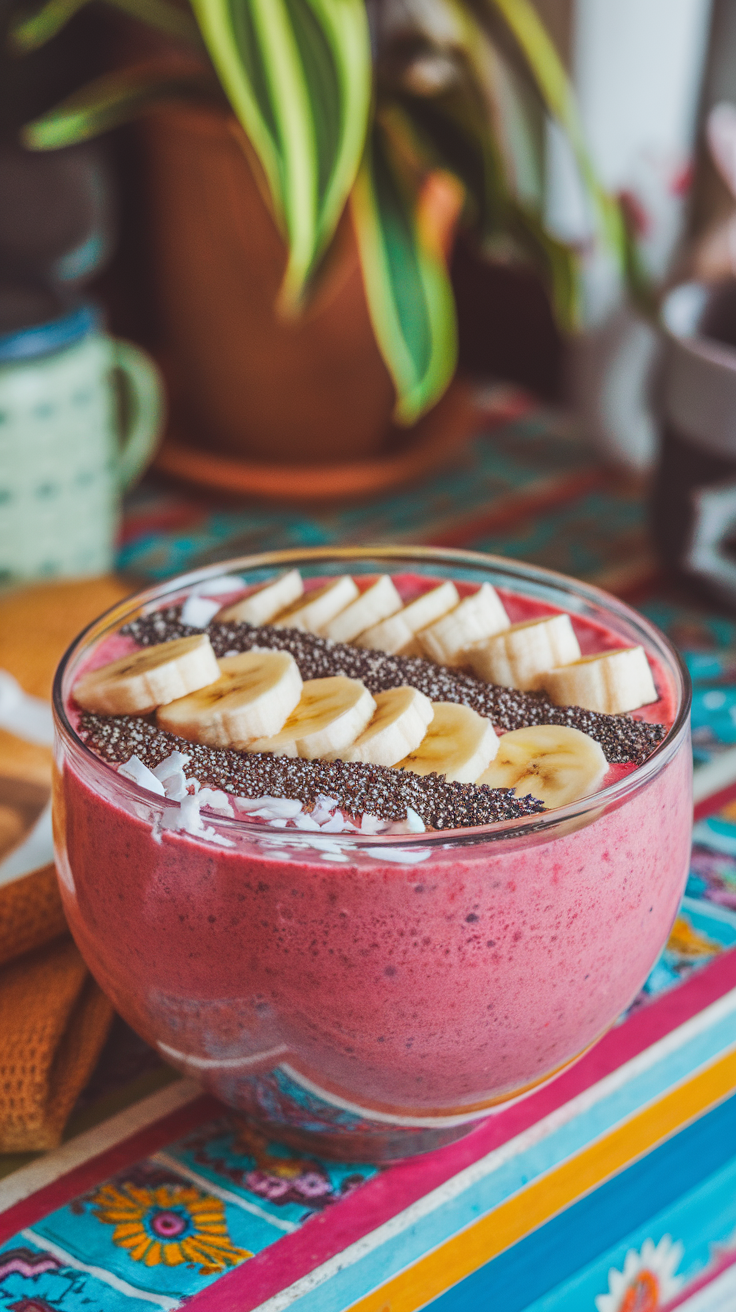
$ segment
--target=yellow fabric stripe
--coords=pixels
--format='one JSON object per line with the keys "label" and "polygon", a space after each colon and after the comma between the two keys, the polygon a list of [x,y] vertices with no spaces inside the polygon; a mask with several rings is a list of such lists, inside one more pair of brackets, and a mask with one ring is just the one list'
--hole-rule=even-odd
{"label": "yellow fabric stripe", "polygon": [[731,1052],[590,1146],[526,1188],[369,1295],[352,1304],[349,1312],[414,1312],[587,1193],[617,1173],[730,1094],[736,1086],[736,1054]]}

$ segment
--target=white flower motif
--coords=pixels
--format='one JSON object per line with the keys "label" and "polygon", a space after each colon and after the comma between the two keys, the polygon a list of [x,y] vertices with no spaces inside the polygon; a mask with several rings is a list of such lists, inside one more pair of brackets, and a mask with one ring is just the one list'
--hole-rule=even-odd
{"label": "white flower motif", "polygon": [[650,1238],[645,1241],[640,1252],[632,1249],[627,1252],[622,1273],[613,1267],[608,1272],[609,1293],[596,1296],[595,1303],[598,1312],[656,1312],[676,1296],[683,1283],[683,1278],[674,1274],[681,1260],[684,1249],[680,1240],[674,1244],[670,1235],[665,1235],[656,1246]]}

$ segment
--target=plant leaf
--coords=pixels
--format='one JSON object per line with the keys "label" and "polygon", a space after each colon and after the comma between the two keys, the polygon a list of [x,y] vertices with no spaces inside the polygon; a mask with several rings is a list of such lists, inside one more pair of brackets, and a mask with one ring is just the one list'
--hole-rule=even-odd
{"label": "plant leaf", "polygon": [[351,196],[353,218],[358,242],[367,298],[376,338],[397,389],[395,416],[400,423],[409,424],[441,396],[454,372],[457,355],[457,334],[454,298],[443,253],[436,246],[419,217],[421,194],[419,187],[409,190],[406,169],[397,169],[383,127],[377,122],[366,147],[365,157]]}
{"label": "plant leaf", "polygon": [[137,116],[159,103],[176,98],[200,98],[213,94],[213,80],[209,72],[200,68],[188,70],[169,61],[153,61],[134,68],[107,74],[95,80],[23,128],[21,138],[26,147],[33,150],[53,150],[92,138]]}
{"label": "plant leaf", "polygon": [[512,202],[509,227],[512,243],[518,250],[520,257],[533,266],[540,275],[547,289],[558,322],[563,331],[571,333],[580,327],[580,296],[579,261],[575,251],[551,235],[537,215],[527,207],[519,203]]}
{"label": "plant leaf", "polygon": [[467,195],[468,220],[483,240],[497,234],[507,217],[508,191],[503,174],[503,165],[493,137],[488,129],[487,115],[471,84],[464,84],[432,97],[401,96],[399,103],[423,141],[424,153],[429,166],[454,172],[462,182]]}
{"label": "plant leaf", "polygon": [[29,13],[22,10],[20,14],[12,16],[8,29],[8,43],[12,52],[20,54],[37,49],[59,32],[73,16],[87,4],[89,0],[49,0],[34,12]]}
{"label": "plant leaf", "polygon": [[570,141],[580,172],[604,235],[622,265],[625,261],[625,238],[620,207],[602,188],[588,152],[572,86],[552,41],[530,0],[484,0],[487,8],[496,10],[513,36],[549,113],[560,123]]}
{"label": "plant leaf", "polygon": [[[48,0],[34,11],[23,10],[10,21],[8,39],[11,50],[18,54],[28,53],[40,47],[54,37],[90,0]],[[198,30],[188,11],[166,0],[107,0],[107,3],[117,8],[174,38],[195,43],[199,42]]]}
{"label": "plant leaf", "polygon": [[428,99],[404,98],[404,109],[424,137],[426,154],[434,166],[452,170],[460,177],[471,200],[471,226],[479,238],[481,247],[489,258],[517,261],[532,266],[546,286],[560,325],[568,331],[577,326],[579,315],[579,286],[576,252],[550,235],[534,208],[511,194],[506,184],[499,155],[491,146],[486,117],[470,86]]}
{"label": "plant leaf", "polygon": [[290,252],[282,289],[282,306],[294,310],[333,233],[360,165],[370,109],[371,81],[371,54],[364,0],[191,0],[212,59],[228,97],[260,160]]}
{"label": "plant leaf", "polygon": [[526,80],[509,61],[499,43],[494,41],[465,0],[442,0],[452,21],[453,46],[456,58],[460,58],[464,66],[464,81],[474,86],[478,102],[485,107],[483,132],[490,139],[504,169],[508,189],[522,200],[540,203],[543,189],[544,132],[541,102],[536,87],[530,87],[526,67],[521,65]]}

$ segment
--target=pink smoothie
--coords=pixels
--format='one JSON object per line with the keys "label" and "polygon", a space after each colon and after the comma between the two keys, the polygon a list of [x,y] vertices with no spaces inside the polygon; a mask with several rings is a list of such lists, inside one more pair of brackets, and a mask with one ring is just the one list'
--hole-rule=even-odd
{"label": "pink smoothie", "polygon": [[[542,1079],[592,1044],[634,997],[663,946],[677,911],[687,872],[691,829],[689,737],[684,727],[665,764],[618,802],[543,832],[508,837],[509,823],[477,842],[457,835],[415,866],[353,851],[336,863],[303,846],[291,856],[273,848],[279,837],[232,821],[219,827],[237,846],[223,847],[177,832],[151,833],[162,802],[122,783],[112,768],[69,748],[56,783],[57,842],[65,907],[74,936],[98,980],[125,1018],[172,1062],[189,1071],[232,1105],[248,1106],[248,1076],[276,1065],[355,1108],[402,1117],[468,1114]],[[576,618],[575,626],[587,651],[622,644],[610,630]],[[646,718],[673,720],[673,694],[661,669],[655,674],[662,699]],[[516,597],[511,618],[550,610]],[[606,784],[633,768],[613,767]]]}

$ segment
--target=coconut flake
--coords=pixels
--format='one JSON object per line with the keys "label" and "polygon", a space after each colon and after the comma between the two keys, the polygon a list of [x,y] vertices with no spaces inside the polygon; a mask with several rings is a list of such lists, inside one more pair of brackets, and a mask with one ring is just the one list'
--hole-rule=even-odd
{"label": "coconut flake", "polygon": [[164,789],[166,797],[170,800],[181,802],[188,793],[188,783],[185,775],[183,771],[179,771],[167,776],[164,782]]}
{"label": "coconut flake", "polygon": [[190,592],[190,596],[196,596],[213,597],[243,589],[243,577],[224,575],[195,585]]}
{"label": "coconut flake", "polygon": [[405,819],[393,822],[384,828],[384,832],[391,834],[405,834],[426,832],[426,827],[420,816],[411,807],[407,807],[407,814]]}
{"label": "coconut flake", "polygon": [[333,814],[338,806],[338,801],[325,795],[321,794],[317,796],[316,801],[311,813],[314,820],[321,827],[332,819]]}
{"label": "coconut flake", "polygon": [[189,833],[196,834],[202,832],[204,825],[200,812],[200,801],[198,796],[194,794],[189,794],[181,801],[178,821],[175,827]]}
{"label": "coconut flake", "polygon": [[388,828],[389,822],[379,817],[366,812],[362,815],[360,827],[362,833],[373,835],[384,832]]}
{"label": "coconut flake", "polygon": [[320,827],[309,812],[303,812],[294,817],[294,824],[298,830],[319,831]]}
{"label": "coconut flake", "polygon": [[153,774],[163,785],[166,797],[171,800],[181,801],[188,792],[187,781],[183,768],[188,762],[190,758],[188,754],[175,750],[153,770]]}
{"label": "coconut flake", "polygon": [[237,796],[233,799],[237,808],[242,811],[250,814],[254,814],[282,800],[265,795],[257,798],[249,798]]}
{"label": "coconut flake", "polygon": [[426,831],[426,827],[423,821],[416,811],[407,805],[406,823],[409,827],[409,832],[420,833]]}
{"label": "coconut flake", "polygon": [[118,773],[151,792],[158,795],[165,796],[165,790],[163,784],[156,776],[136,755],[132,755],[127,762],[119,766]]}
{"label": "coconut flake", "polygon": [[176,809],[167,810],[160,820],[160,829],[179,831],[207,840],[226,847],[234,847],[235,843],[217,832],[213,827],[205,825],[200,813],[201,800],[198,794],[187,794]]}
{"label": "coconut flake", "polygon": [[187,626],[203,630],[207,628],[214,616],[221,607],[219,602],[195,595],[190,595],[184,604],[181,614],[181,622]]}
{"label": "coconut flake", "polygon": [[198,792],[197,799],[200,806],[205,806],[210,809],[229,817],[233,817],[234,813],[230,803],[230,799],[224,791],[212,789],[208,787],[203,787]]}
{"label": "coconut flake", "polygon": [[300,801],[280,798],[262,798],[263,806],[257,810],[251,811],[252,815],[260,816],[265,815],[286,819],[293,819],[302,811],[303,805]]}
{"label": "coconut flake", "polygon": [[189,761],[191,756],[175,749],[170,755],[163,760],[153,771],[156,777],[164,784],[168,776],[182,770]]}
{"label": "coconut flake", "polygon": [[355,826],[342,814],[340,810],[336,810],[329,820],[320,826],[323,833],[340,833],[350,831],[355,831]]}
{"label": "coconut flake", "polygon": [[343,863],[349,860],[342,847],[338,842],[326,838],[324,839],[316,836],[312,839],[307,841],[310,847],[317,851],[324,859]]}
{"label": "coconut flake", "polygon": [[373,859],[409,865],[415,865],[427,859],[431,854],[430,849],[406,849],[377,847],[379,848],[363,848],[362,852]]}

